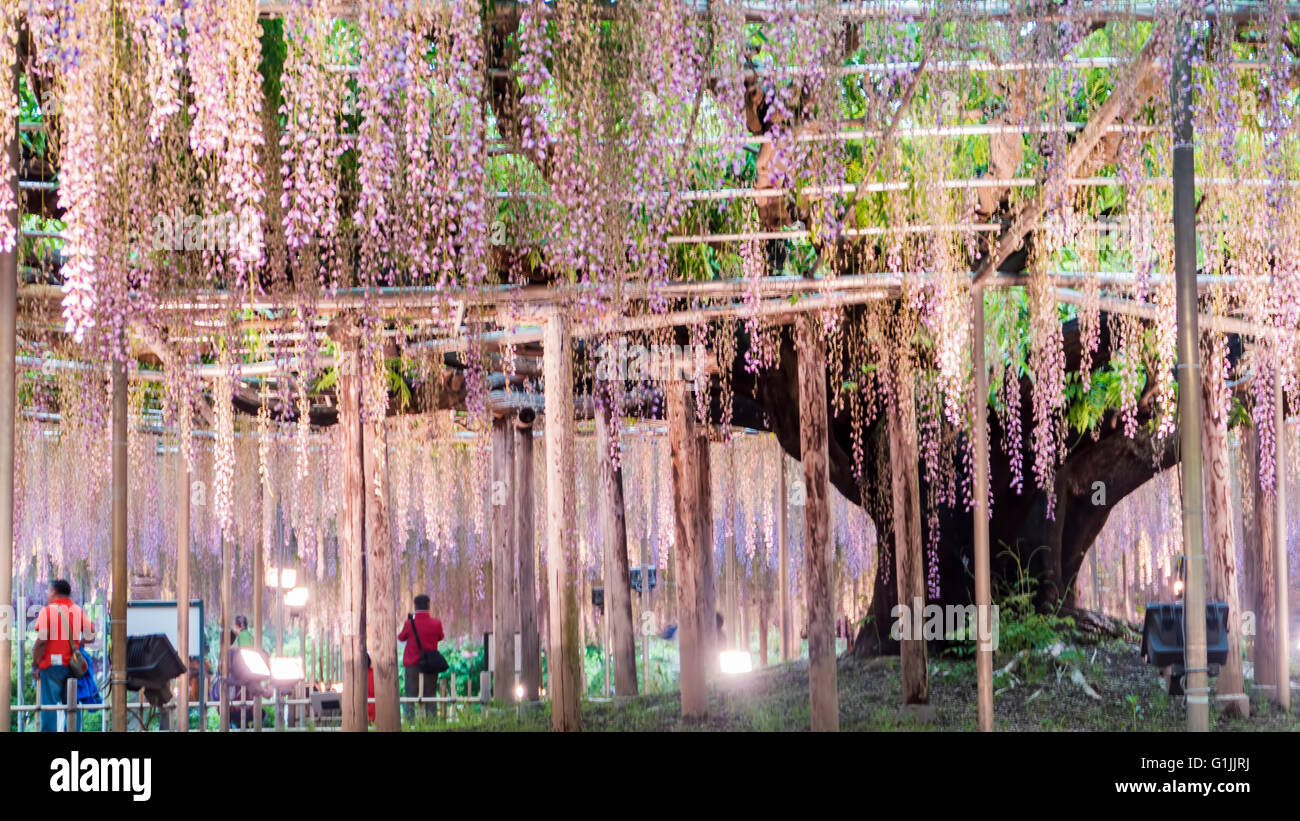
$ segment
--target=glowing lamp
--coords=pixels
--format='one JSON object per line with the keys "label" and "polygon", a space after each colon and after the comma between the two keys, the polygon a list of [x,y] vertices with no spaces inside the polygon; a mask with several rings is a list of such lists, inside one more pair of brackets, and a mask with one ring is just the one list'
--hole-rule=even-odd
{"label": "glowing lamp", "polygon": [[231,677],[242,685],[247,686],[271,677],[271,672],[264,657],[257,650],[250,648],[236,648],[232,654],[232,660]]}
{"label": "glowing lamp", "polygon": [[304,676],[302,661],[300,657],[273,656],[270,660],[270,677],[276,684],[287,684],[299,682]]}
{"label": "glowing lamp", "polygon": [[291,608],[300,608],[306,605],[308,598],[308,589],[305,587],[293,587],[284,594],[284,601],[285,605]]}
{"label": "glowing lamp", "polygon": [[753,668],[751,656],[747,651],[735,650],[727,650],[719,654],[721,672],[728,674],[738,674],[751,672]]}
{"label": "glowing lamp", "polygon": [[280,569],[272,567],[266,569],[265,576],[266,587],[288,589],[295,587],[296,583],[296,570],[289,568]]}
{"label": "glowing lamp", "polygon": [[1184,593],[1184,581],[1181,579],[1176,579],[1173,588],[1175,597],[1180,596]]}
{"label": "glowing lamp", "polygon": [[515,696],[517,701],[523,701],[525,694],[525,689],[522,683],[517,683],[514,689]]}

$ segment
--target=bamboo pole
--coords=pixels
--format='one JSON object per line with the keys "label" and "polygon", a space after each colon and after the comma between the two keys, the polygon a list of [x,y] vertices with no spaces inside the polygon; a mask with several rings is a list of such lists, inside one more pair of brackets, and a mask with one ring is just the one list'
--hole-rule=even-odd
{"label": "bamboo pole", "polygon": [[112,366],[112,595],[110,611],[110,636],[112,644],[111,715],[113,731],[126,732],[127,706],[126,672],[127,660],[126,614],[128,589],[127,572],[127,499],[128,485],[127,382],[125,361],[115,359]]}
{"label": "bamboo pole", "polygon": [[678,608],[677,631],[680,661],[680,684],[682,717],[688,720],[702,720],[707,713],[706,676],[702,632],[713,630],[713,613],[708,614],[709,622],[701,624],[704,596],[700,575],[701,565],[699,554],[702,549],[698,509],[701,504],[698,476],[699,449],[694,428],[694,410],[690,406],[687,382],[675,379],[667,384],[666,409],[669,425],[675,529],[675,569]]}
{"label": "bamboo pole", "polygon": [[[189,671],[190,652],[189,617],[190,585],[190,557],[191,479],[182,444],[177,450],[177,548],[176,573],[176,595],[178,607],[178,651],[185,669],[179,678],[177,731],[185,733],[189,730]],[[201,689],[203,685],[202,665],[204,661],[200,653],[198,678]]]}
{"label": "bamboo pole", "polygon": [[[13,565],[15,490],[16,360],[18,246],[16,241],[11,249],[0,254],[0,614],[13,612]],[[11,720],[11,698],[12,632],[24,630],[24,614],[16,614],[0,637],[0,733],[9,732]],[[6,148],[6,168],[17,170],[20,166],[19,134],[16,128]],[[14,99],[18,99],[20,67],[16,61],[11,68],[10,82]],[[18,177],[14,172],[7,181],[14,203],[19,202]],[[18,230],[19,214],[16,208],[4,216],[13,232]],[[18,659],[20,669],[26,660]]]}
{"label": "bamboo pole", "polygon": [[1170,80],[1173,123],[1173,202],[1178,360],[1178,387],[1182,481],[1182,515],[1184,551],[1186,555],[1186,583],[1184,596],[1186,693],[1188,730],[1206,732],[1209,728],[1209,695],[1206,648],[1205,593],[1205,557],[1203,541],[1203,494],[1201,426],[1203,419],[1196,277],[1197,261],[1195,171],[1190,76],[1186,50],[1190,31],[1180,24],[1174,43],[1174,64]]}
{"label": "bamboo pole", "polygon": [[1286,486],[1289,437],[1286,427],[1284,384],[1279,356],[1279,367],[1274,377],[1275,484],[1273,552],[1275,615],[1274,653],[1277,667],[1275,701],[1286,713],[1290,712],[1290,660],[1289,627],[1290,617],[1288,583],[1289,568],[1286,512],[1288,503]]}
{"label": "bamboo pole", "polygon": [[520,679],[523,686],[523,699],[529,701],[538,700],[541,681],[539,635],[537,619],[537,598],[535,556],[534,506],[534,454],[533,424],[536,413],[525,407],[516,415],[514,456],[515,502],[515,542],[518,565],[518,612],[521,641],[521,662]]}
{"label": "bamboo pole", "polygon": [[514,464],[514,439],[510,417],[505,414],[495,414],[492,421],[491,434],[492,484],[491,495],[492,617],[492,647],[494,675],[492,683],[493,698],[507,700],[513,697],[515,647],[514,640],[518,618],[518,589],[516,583],[515,528],[515,491],[513,478]]}
{"label": "bamboo pole", "polygon": [[547,538],[547,573],[549,580],[549,687],[552,699],[552,728],[557,731],[577,731],[581,729],[580,701],[583,678],[580,639],[576,543],[576,512],[572,503],[575,495],[572,347],[569,317],[561,311],[555,311],[545,321],[543,350],[546,393]]}
{"label": "bamboo pole", "polygon": [[[265,589],[265,522],[267,514],[268,491],[266,482],[259,481],[258,529],[255,538],[252,587],[253,601],[252,628],[255,648],[259,653],[264,651],[263,634],[263,620]],[[254,730],[262,731],[264,721],[262,697],[259,691],[254,700]],[[277,597],[282,599],[282,592],[277,589]]]}
{"label": "bamboo pole", "polygon": [[232,591],[234,570],[233,565],[233,545],[223,532],[219,535],[220,551],[220,582],[219,586],[220,614],[219,673],[221,684],[219,695],[219,732],[228,732],[230,728],[231,695],[229,683],[232,672],[230,662],[232,619]]}
{"label": "bamboo pole", "polygon": [[988,413],[988,373],[985,360],[986,354],[985,293],[983,287],[977,286],[972,289],[972,347],[975,381],[972,408],[974,463],[974,497],[973,540],[976,616],[978,729],[990,733],[993,729],[993,705],[992,642],[987,629],[992,627],[989,540],[989,442],[987,423]]}
{"label": "bamboo pole", "polygon": [[804,508],[805,530],[805,595],[808,618],[810,710],[812,731],[838,731],[838,700],[834,621],[831,578],[832,553],[829,472],[829,447],[825,344],[819,317],[805,313],[796,324],[796,344],[798,355],[800,447],[806,493]]}

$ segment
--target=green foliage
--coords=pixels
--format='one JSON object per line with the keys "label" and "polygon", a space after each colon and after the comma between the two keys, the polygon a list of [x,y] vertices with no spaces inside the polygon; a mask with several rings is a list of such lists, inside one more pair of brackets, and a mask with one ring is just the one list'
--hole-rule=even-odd
{"label": "green foliage", "polygon": [[1001,583],[996,599],[998,606],[998,654],[1010,656],[1022,651],[1034,652],[1059,643],[1070,643],[1075,635],[1073,618],[1039,612],[1034,603],[1038,581],[1030,572],[1017,551],[1003,550],[1003,554],[1016,564],[1016,575],[1012,581]]}

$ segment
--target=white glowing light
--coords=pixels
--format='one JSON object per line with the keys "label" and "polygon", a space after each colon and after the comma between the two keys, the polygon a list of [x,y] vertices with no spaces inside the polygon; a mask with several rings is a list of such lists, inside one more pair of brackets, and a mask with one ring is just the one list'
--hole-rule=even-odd
{"label": "white glowing light", "polygon": [[286,592],[284,596],[284,601],[285,605],[292,608],[296,608],[305,606],[308,600],[308,589],[305,587],[294,587]]}
{"label": "white glowing light", "polygon": [[268,567],[265,571],[265,583],[267,587],[272,588],[288,589],[293,588],[296,584],[296,570],[292,568],[287,568],[281,569],[274,567]]}
{"label": "white glowing light", "polygon": [[522,701],[524,697],[525,693],[525,687],[520,683],[515,685],[515,694],[516,700]]}
{"label": "white glowing light", "polygon": [[735,674],[751,672],[753,668],[752,659],[748,652],[737,650],[721,651],[719,656],[721,671],[726,674]]}
{"label": "white glowing light", "polygon": [[1174,582],[1174,593],[1176,597],[1182,595],[1184,588],[1184,584],[1183,580],[1179,579]]}
{"label": "white glowing light", "polygon": [[270,676],[272,672],[268,668],[265,660],[256,650],[249,648],[239,648],[239,655],[245,669],[251,677],[258,678],[264,678]]}
{"label": "white glowing light", "polygon": [[270,674],[272,679],[277,682],[296,682],[301,680],[304,674],[301,657],[293,657],[275,656],[270,658]]}

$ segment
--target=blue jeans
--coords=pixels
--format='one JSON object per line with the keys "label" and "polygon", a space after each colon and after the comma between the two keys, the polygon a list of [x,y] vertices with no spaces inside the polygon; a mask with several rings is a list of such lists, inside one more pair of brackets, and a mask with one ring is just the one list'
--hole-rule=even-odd
{"label": "blue jeans", "polygon": [[[40,671],[40,705],[66,705],[66,689],[70,674],[68,665],[53,665]],[[41,732],[57,732],[58,715],[57,711],[42,710],[40,716]],[[76,728],[79,733],[82,728],[82,714],[79,709],[76,714]]]}

